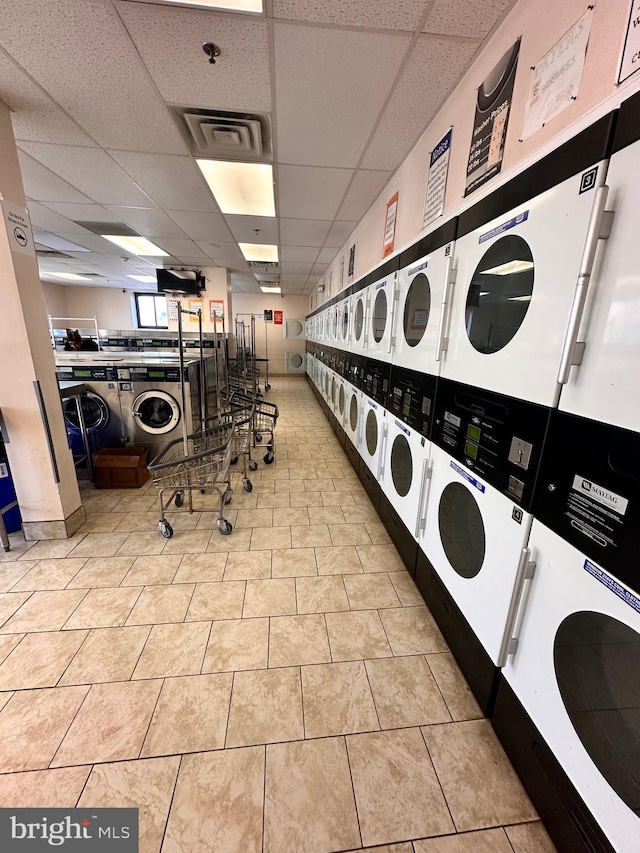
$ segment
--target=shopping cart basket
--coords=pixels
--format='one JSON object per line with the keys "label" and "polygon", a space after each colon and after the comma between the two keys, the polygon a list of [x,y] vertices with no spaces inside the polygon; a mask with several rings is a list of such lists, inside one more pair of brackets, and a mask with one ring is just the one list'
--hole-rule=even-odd
{"label": "shopping cart basket", "polygon": [[[223,423],[232,423],[234,427],[233,440],[233,447],[230,461],[230,465],[235,465],[241,456],[243,461],[242,484],[245,492],[251,492],[253,488],[247,469],[255,470],[257,466],[251,459],[251,452],[253,436],[253,425],[255,406],[252,400],[248,398],[244,398],[229,402],[227,398],[223,403],[224,407],[216,416],[207,420],[206,424],[211,426]],[[227,494],[226,503],[231,501],[231,488]]]}
{"label": "shopping cart basket", "polygon": [[[279,413],[278,406],[274,403],[267,402],[261,398],[254,398],[240,391],[233,390],[228,394],[227,399],[231,405],[253,404],[254,410],[251,427],[252,434],[251,447],[255,448],[263,443],[266,437],[266,452],[262,460],[267,464],[271,464],[275,458],[275,428]],[[249,455],[248,467],[252,470],[256,470],[257,464]]]}
{"label": "shopping cart basket", "polygon": [[185,492],[188,493],[188,511],[193,513],[193,491],[217,493],[219,497],[219,512],[217,523],[220,534],[227,535],[232,532],[232,524],[224,518],[224,506],[231,491],[229,466],[234,444],[234,425],[231,420],[205,429],[187,437],[186,445],[182,438],[171,442],[148,466],[148,470],[159,491],[161,515],[158,525],[163,536],[170,539],[174,531],[164,514],[173,503],[176,508],[183,506]]}

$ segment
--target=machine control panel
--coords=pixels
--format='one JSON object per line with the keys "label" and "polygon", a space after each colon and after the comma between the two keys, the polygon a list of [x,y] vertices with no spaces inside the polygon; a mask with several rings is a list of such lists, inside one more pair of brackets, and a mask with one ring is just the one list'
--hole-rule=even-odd
{"label": "machine control panel", "polygon": [[133,382],[139,382],[158,383],[181,382],[180,369],[178,365],[173,366],[159,365],[132,366],[122,368],[118,368],[118,380],[130,380]]}
{"label": "machine control panel", "polygon": [[368,396],[380,404],[386,407],[389,388],[389,384],[391,365],[374,359],[366,359],[365,367],[364,386],[363,390]]}
{"label": "machine control panel", "polygon": [[440,447],[467,466],[516,503],[527,510],[531,506],[540,460],[540,456],[549,422],[551,410],[535,404],[447,380],[440,379],[431,439]]}
{"label": "machine control panel", "polygon": [[388,401],[388,407],[398,418],[427,438],[430,436],[432,413],[437,381],[436,377],[429,374],[425,374],[404,368],[394,366],[391,371],[390,391]]}
{"label": "machine control panel", "polygon": [[111,382],[116,380],[116,369],[111,366],[74,366],[58,365],[56,368],[56,374],[58,381],[88,380],[93,381],[106,381]]}
{"label": "machine control panel", "polygon": [[343,378],[347,378],[347,373],[348,353],[339,350],[336,359],[336,364],[335,369],[338,374]]}
{"label": "machine control panel", "polygon": [[347,379],[356,387],[361,390],[364,390],[366,361],[364,356],[351,353],[348,358],[348,372]]}

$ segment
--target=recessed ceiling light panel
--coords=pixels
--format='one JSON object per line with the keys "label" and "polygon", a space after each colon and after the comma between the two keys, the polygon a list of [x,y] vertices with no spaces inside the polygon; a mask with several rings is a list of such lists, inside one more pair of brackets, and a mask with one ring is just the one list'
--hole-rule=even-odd
{"label": "recessed ceiling light panel", "polygon": [[258,13],[262,13],[263,9],[263,4],[262,0],[218,0],[215,3],[214,0],[138,0],[138,2],[151,2],[174,6],[187,6],[228,11]]}
{"label": "recessed ceiling light panel", "polygon": [[271,293],[280,294],[281,292],[281,287],[279,286],[260,286],[261,291],[264,293]]}
{"label": "recessed ceiling light panel", "polygon": [[278,245],[247,243],[238,243],[239,248],[247,261],[253,261],[278,262]]}
{"label": "recessed ceiling light panel", "polygon": [[93,280],[89,277],[71,273],[51,272],[42,271],[40,276],[46,277],[50,276],[67,280],[74,281],[89,281]]}
{"label": "recessed ceiling light panel", "polygon": [[145,238],[139,236],[133,237],[116,235],[102,234],[101,236],[124,249],[132,254],[144,256],[168,256],[170,255]]}
{"label": "recessed ceiling light panel", "polygon": [[273,170],[270,164],[197,159],[196,161],[202,172],[222,212],[228,214],[276,217],[273,182]]}
{"label": "recessed ceiling light panel", "polygon": [[144,283],[156,283],[157,281],[156,276],[146,275],[127,275],[128,278]]}

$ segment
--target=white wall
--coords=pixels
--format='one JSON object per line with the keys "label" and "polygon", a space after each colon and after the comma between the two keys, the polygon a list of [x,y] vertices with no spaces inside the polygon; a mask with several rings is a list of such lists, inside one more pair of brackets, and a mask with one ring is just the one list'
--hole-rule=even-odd
{"label": "white wall", "polygon": [[[326,286],[322,298],[311,307],[315,307],[337,292],[341,256],[347,269],[350,246],[356,243],[354,281],[380,265],[387,201],[398,191],[399,199],[394,253],[415,242],[423,233],[422,222],[430,152],[452,125],[453,135],[445,207],[445,216],[477,201],[526,165],[526,160],[555,146],[554,139],[574,125],[586,126],[627,98],[640,87],[640,75],[635,75],[621,86],[615,86],[630,7],[629,0],[610,0],[596,4],[579,96],[571,106],[523,143],[520,139],[530,82],[530,69],[587,10],[585,0],[519,0],[444,104],[421,138],[393,176],[320,280]],[[521,44],[501,175],[490,180],[465,200],[463,196],[478,87],[505,52],[521,36]],[[428,227],[428,231],[436,228],[444,221],[442,216]],[[333,293],[329,293],[328,282],[332,271]]]}
{"label": "white wall", "polygon": [[97,317],[98,327],[102,329],[135,329],[134,317],[132,309],[132,293],[128,291],[124,292],[118,288],[83,287],[60,285],[42,282],[44,296],[47,313],[53,316],[86,317]]}
{"label": "white wall", "polygon": [[41,282],[42,286],[45,308],[47,316],[58,317],[65,317],[68,313],[67,303],[66,299],[67,295],[67,288],[63,285],[55,284],[47,282]]}
{"label": "white wall", "polygon": [[[271,294],[249,294],[233,293],[234,318],[239,315],[238,319],[250,323],[250,317],[241,315],[252,313],[262,315],[265,309],[283,311],[283,320],[292,319],[303,319],[308,312],[308,297]],[[271,322],[266,323],[261,319],[256,319],[257,357],[265,357],[265,332],[269,361],[269,375],[285,374],[285,355],[286,351],[304,353],[305,341],[288,340],[284,338],[284,321],[282,327]]]}

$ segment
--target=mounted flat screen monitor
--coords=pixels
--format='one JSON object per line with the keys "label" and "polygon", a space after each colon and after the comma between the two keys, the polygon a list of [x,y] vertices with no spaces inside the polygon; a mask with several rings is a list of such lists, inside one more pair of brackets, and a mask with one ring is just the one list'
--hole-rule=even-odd
{"label": "mounted flat screen monitor", "polygon": [[201,290],[205,289],[205,278],[201,273],[193,270],[184,270],[156,269],[158,292],[170,292],[188,295],[199,296]]}

